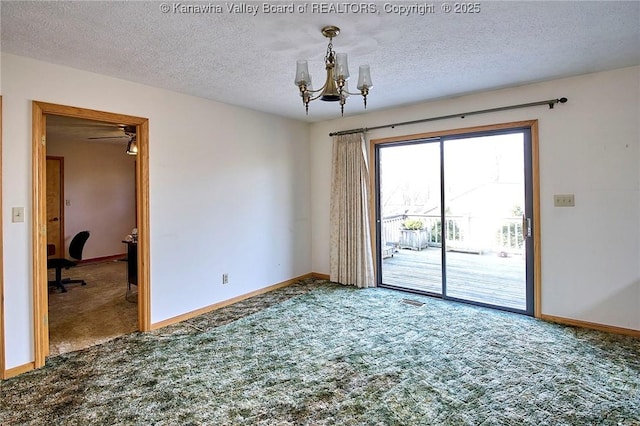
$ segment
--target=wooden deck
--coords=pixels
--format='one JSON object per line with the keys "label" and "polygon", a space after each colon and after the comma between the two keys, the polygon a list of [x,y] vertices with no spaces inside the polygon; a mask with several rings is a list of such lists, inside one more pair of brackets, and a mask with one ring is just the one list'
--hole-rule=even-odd
{"label": "wooden deck", "polygon": [[[474,254],[454,252],[449,251],[447,255],[447,296],[522,310],[526,310],[525,278],[526,274],[524,258],[520,255],[513,255],[509,257],[500,257],[494,253],[490,254]],[[420,251],[401,249],[397,250],[392,257],[385,258],[382,263],[382,284],[439,294],[442,294],[442,286],[441,249],[437,247],[430,247]]]}

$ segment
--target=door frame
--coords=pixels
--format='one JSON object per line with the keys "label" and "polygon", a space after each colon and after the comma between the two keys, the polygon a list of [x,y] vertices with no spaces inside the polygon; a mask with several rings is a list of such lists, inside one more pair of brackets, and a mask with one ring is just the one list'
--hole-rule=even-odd
{"label": "door frame", "polygon": [[[473,133],[478,133],[521,128],[530,128],[531,136],[531,153],[533,204],[533,289],[533,314],[534,318],[540,318],[542,310],[541,303],[541,259],[540,232],[541,228],[540,213],[539,158],[538,120],[521,121],[438,131],[375,139],[371,139],[369,145],[369,164],[373,165],[370,169],[370,193],[374,195],[370,197],[370,225],[372,252],[378,256],[377,207],[378,201],[376,175],[376,159],[375,154],[377,145],[390,143],[433,138],[441,138],[446,136],[463,135]],[[375,261],[375,278],[378,283],[378,262]]]}
{"label": "door frame", "polygon": [[[60,189],[59,193],[60,211],[59,217],[60,225],[60,234],[58,243],[61,251],[61,253],[59,253],[60,257],[64,257],[66,253],[65,247],[64,228],[65,228],[64,215],[65,211],[64,206],[64,157],[58,156],[51,156],[47,155],[45,159],[45,165],[47,160],[54,160],[59,161],[60,165]],[[45,178],[46,180],[46,173]],[[46,181],[45,186],[46,188]]]}
{"label": "door frame", "polygon": [[[3,253],[3,218],[0,218],[0,378],[3,379],[7,378],[5,367],[5,346],[4,323],[4,277],[3,264],[4,260]],[[2,97],[0,94],[0,211],[4,212],[2,198],[2,145]]]}
{"label": "door frame", "polygon": [[32,101],[32,231],[33,237],[32,242],[34,337],[34,367],[39,368],[43,366],[49,350],[48,333],[48,294],[46,256],[46,114],[101,121],[116,124],[136,126],[138,149],[136,165],[136,209],[139,245],[138,250],[138,330],[145,332],[151,330],[150,313],[150,267],[149,186],[149,120],[146,118],[36,101]]}

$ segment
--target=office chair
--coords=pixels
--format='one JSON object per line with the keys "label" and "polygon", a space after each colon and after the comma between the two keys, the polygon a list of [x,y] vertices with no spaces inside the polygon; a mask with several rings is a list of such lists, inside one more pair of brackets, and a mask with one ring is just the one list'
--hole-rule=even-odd
{"label": "office chair", "polygon": [[77,265],[80,260],[82,260],[82,254],[84,246],[90,235],[89,231],[81,231],[75,235],[71,241],[69,248],[69,256],[76,260],[71,260],[64,258],[52,258],[47,260],[47,269],[56,269],[55,276],[56,276],[55,281],[49,281],[48,284],[56,286],[63,292],[67,291],[64,286],[64,284],[73,283],[81,283],[81,285],[86,285],[86,281],[82,280],[62,279],[62,269],[68,269]]}

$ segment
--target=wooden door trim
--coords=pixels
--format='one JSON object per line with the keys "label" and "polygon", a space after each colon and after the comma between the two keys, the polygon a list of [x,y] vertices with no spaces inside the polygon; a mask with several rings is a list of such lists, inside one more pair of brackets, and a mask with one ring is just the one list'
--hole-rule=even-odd
{"label": "wooden door trim", "polygon": [[[6,378],[5,359],[5,346],[4,323],[4,287],[3,254],[3,220],[0,220],[0,378]],[[2,198],[2,96],[0,96],[0,211],[4,212]]]}
{"label": "wooden door trim", "polygon": [[[375,176],[377,165],[375,161],[375,150],[377,145],[382,144],[457,135],[527,127],[531,129],[532,180],[533,192],[533,261],[534,277],[533,281],[534,291],[534,317],[539,319],[542,315],[541,296],[541,246],[540,242],[541,234],[540,189],[539,146],[538,120],[520,121],[437,131],[376,139],[370,139],[369,146],[370,182],[370,201],[369,205],[370,217],[371,242],[373,250],[377,257],[376,236],[376,187]],[[378,272],[376,267],[375,278],[377,284]]]}
{"label": "wooden door trim", "polygon": [[151,330],[150,317],[150,306],[149,191],[149,140],[148,136],[149,124],[146,118],[36,101],[32,101],[32,213],[33,288],[34,338],[34,367],[38,368],[44,365],[48,349],[48,320],[46,252],[46,184],[45,180],[46,154],[46,114],[93,120],[126,125],[135,125],[137,129],[138,157],[136,163],[136,185],[138,190],[136,195],[139,245],[138,253],[138,329],[143,332]]}
{"label": "wooden door trim", "polygon": [[59,244],[60,244],[62,253],[59,253],[60,257],[64,257],[66,255],[65,242],[65,226],[64,218],[65,214],[64,195],[64,157],[58,156],[52,156],[46,155],[45,162],[50,159],[54,160],[58,160],[60,163],[60,194],[59,192],[60,212],[59,218],[60,224],[60,239]]}
{"label": "wooden door trim", "polygon": [[533,188],[533,225],[534,277],[534,318],[542,318],[542,306],[541,278],[542,274],[541,261],[541,212],[540,205],[541,201],[540,192],[540,172],[539,149],[539,143],[538,120],[533,120],[530,125],[531,139],[532,184]]}

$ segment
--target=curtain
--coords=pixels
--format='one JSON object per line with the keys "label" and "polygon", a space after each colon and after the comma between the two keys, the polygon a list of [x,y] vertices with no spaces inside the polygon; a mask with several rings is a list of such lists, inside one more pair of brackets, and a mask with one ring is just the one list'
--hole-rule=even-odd
{"label": "curtain", "polygon": [[330,279],[335,282],[362,288],[375,287],[373,259],[370,230],[369,213],[369,175],[364,135],[360,133],[337,136],[333,138],[332,180],[330,211]]}

